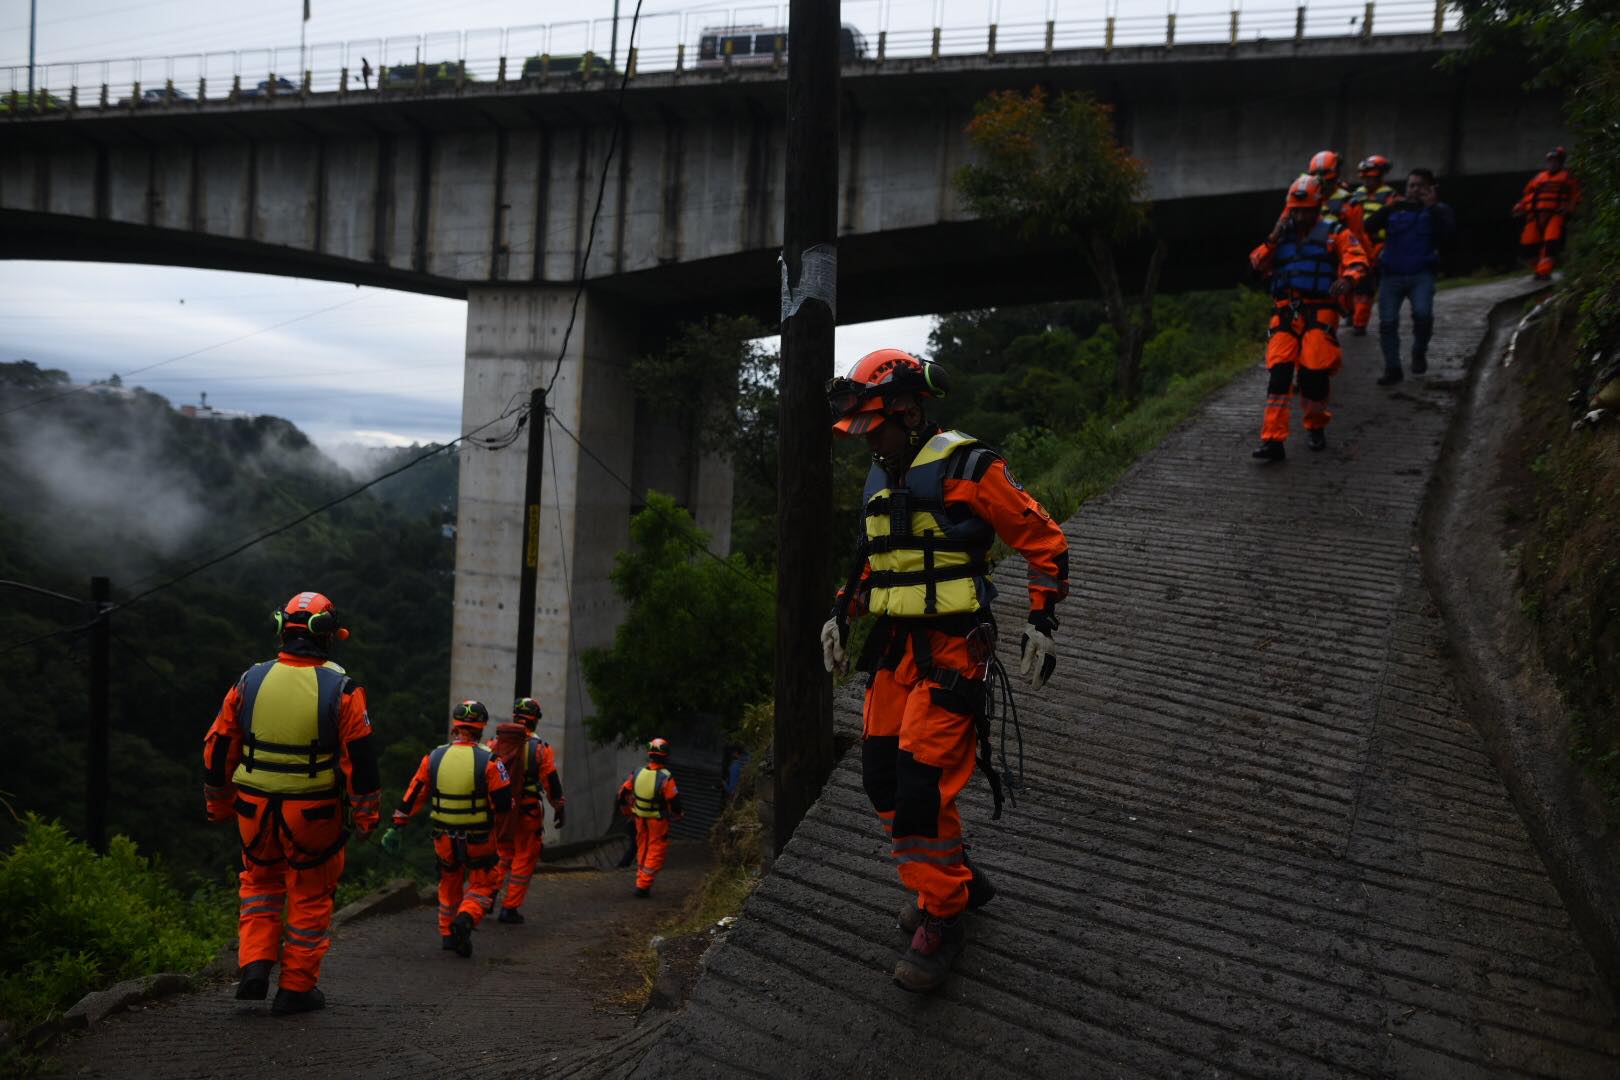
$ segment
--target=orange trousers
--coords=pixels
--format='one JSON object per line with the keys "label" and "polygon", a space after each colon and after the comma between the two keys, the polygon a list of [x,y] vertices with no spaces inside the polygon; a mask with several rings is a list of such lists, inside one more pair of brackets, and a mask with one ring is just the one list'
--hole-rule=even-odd
{"label": "orange trousers", "polygon": [[1556,213],[1531,213],[1526,218],[1521,234],[1520,243],[1526,259],[1532,263],[1536,274],[1546,277],[1553,272],[1564,247],[1565,235],[1565,215]]}
{"label": "orange trousers", "polygon": [[501,884],[503,908],[518,909],[522,907],[542,852],[544,820],[542,807],[532,815],[521,810],[513,814],[509,827],[496,834],[496,846],[499,857],[498,874]]}
{"label": "orange trousers", "polygon": [[1325,428],[1333,416],[1328,407],[1330,379],[1342,366],[1342,354],[1336,336],[1339,314],[1334,307],[1303,308],[1296,315],[1286,306],[1279,306],[1273,316],[1266,352],[1266,364],[1270,374],[1261,433],[1262,440],[1285,441],[1289,433],[1290,408],[1296,369],[1304,411],[1303,425],[1308,430]]}
{"label": "orange trousers", "polygon": [[1352,326],[1365,330],[1370,322],[1370,317],[1375,305],[1379,276],[1377,268],[1377,258],[1383,244],[1375,244],[1368,254],[1369,269],[1355,288],[1352,316]]}
{"label": "orange trousers", "polygon": [[669,820],[660,818],[646,818],[636,817],[635,821],[636,831],[636,884],[638,888],[650,888],[665,860],[668,844]]}
{"label": "orange trousers", "polygon": [[335,892],[344,867],[342,811],[337,799],[292,800],[239,792],[234,800],[243,852],[243,869],[239,875],[239,966],[267,959],[282,964],[279,987],[292,991],[305,991],[317,985],[322,960],[331,945],[329,930]]}
{"label": "orange trousers", "polygon": [[865,695],[862,756],[863,786],[883,827],[892,839],[892,853],[903,885],[918,896],[920,906],[933,916],[950,919],[965,909],[971,871],[965,862],[964,839],[957,798],[973,774],[976,738],[976,709],[928,674],[950,670],[972,681],[983,677],[981,663],[972,660],[965,636],[925,629],[930,655],[926,672],[916,663],[914,631],[898,619],[892,621],[890,654],[898,653],[898,662],[877,668]]}
{"label": "orange trousers", "polygon": [[449,934],[451,921],[460,913],[467,913],[475,926],[492,909],[496,890],[500,882],[497,851],[494,840],[488,837],[477,840],[438,834],[433,840],[440,874],[438,890],[438,923],[441,937]]}

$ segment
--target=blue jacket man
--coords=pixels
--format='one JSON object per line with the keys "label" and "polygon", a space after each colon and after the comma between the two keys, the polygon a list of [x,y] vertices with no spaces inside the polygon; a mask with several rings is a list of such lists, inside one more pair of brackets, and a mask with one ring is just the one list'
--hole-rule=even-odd
{"label": "blue jacket man", "polygon": [[1439,201],[1433,172],[1420,167],[1409,174],[1404,197],[1392,201],[1368,219],[1368,228],[1383,231],[1385,238],[1378,260],[1383,280],[1379,296],[1380,337],[1385,369],[1377,384],[1388,387],[1404,379],[1399,342],[1399,320],[1402,303],[1410,299],[1413,336],[1411,366],[1413,375],[1427,372],[1426,352],[1433,330],[1433,308],[1436,272],[1440,263],[1440,251],[1457,231],[1453,208]]}

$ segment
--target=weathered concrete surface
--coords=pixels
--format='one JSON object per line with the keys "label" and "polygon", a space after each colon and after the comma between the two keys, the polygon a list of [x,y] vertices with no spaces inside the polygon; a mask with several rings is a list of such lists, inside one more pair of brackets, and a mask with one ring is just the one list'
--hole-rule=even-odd
{"label": "weathered concrete surface", "polygon": [[526,906],[529,922],[519,927],[484,921],[475,935],[475,955],[467,961],[440,950],[433,907],[362,920],[340,929],[321,973],[329,1004],[323,1012],[294,1017],[271,1017],[266,1002],[236,1002],[233,982],[173,998],[103,1021],[85,1036],[57,1048],[62,1075],[128,1078],[207,1078],[224,1076],[377,1077],[463,1077],[507,1074],[521,1061],[535,1067],[631,1030],[633,1011],[610,1000],[639,981],[618,956],[619,947],[644,942],[654,923],[677,908],[708,867],[703,845],[676,844],[650,901],[633,900],[631,871],[539,875]]}
{"label": "weathered concrete surface", "polygon": [[[1265,391],[1260,370],[1242,377],[1105,496],[1068,523],[1076,585],[1059,640],[1062,662],[1046,691],[1023,696],[1028,769],[1021,804],[991,825],[986,787],[976,781],[964,802],[974,859],[996,878],[1002,896],[975,918],[958,971],[936,998],[907,996],[889,981],[901,942],[892,921],[902,895],[860,786],[856,754],[846,759],[700,978],[688,1007],[654,1037],[623,1043],[577,1075],[933,1076],[1613,1077],[1620,1065],[1616,1010],[1474,729],[1459,707],[1436,613],[1421,582],[1415,524],[1465,366],[1481,340],[1489,308],[1521,287],[1514,283],[1441,294],[1430,378],[1380,391],[1374,339],[1349,339],[1328,452],[1262,468],[1249,460]],[[1001,624],[1017,626],[1023,567],[1008,561]]]}

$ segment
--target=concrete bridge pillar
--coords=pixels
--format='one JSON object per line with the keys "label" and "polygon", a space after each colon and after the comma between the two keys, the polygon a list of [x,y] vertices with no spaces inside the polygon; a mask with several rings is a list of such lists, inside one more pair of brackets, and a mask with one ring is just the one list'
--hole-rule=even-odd
{"label": "concrete bridge pillar", "polygon": [[[632,495],[566,435],[536,416],[524,436],[503,450],[465,443],[461,454],[451,680],[452,700],[478,698],[500,719],[509,719],[513,685],[527,437],[546,436],[541,508],[532,694],[545,709],[540,731],[554,749],[570,804],[565,840],[594,838],[610,825],[611,791],[640,754],[590,742],[583,722],[591,707],[577,656],[586,648],[610,643],[624,608],[608,580],[614,557],[627,544]],[[470,288],[462,422],[463,432],[487,422],[552,378],[573,298],[573,286]],[[636,349],[634,313],[617,310],[608,300],[587,291],[548,401],[555,417],[621,478],[632,477],[636,407],[628,367]],[[511,430],[504,422],[480,434],[480,439],[499,436]],[[547,839],[558,838],[547,817]]]}

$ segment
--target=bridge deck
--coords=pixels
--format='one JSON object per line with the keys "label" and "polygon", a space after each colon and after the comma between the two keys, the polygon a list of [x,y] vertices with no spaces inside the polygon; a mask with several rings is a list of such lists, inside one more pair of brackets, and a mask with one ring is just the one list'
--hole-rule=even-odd
{"label": "bridge deck", "polygon": [[[1519,1076],[1614,1077],[1620,1057],[1618,1015],[1452,687],[1440,625],[1420,579],[1415,521],[1467,363],[1478,347],[1490,307],[1521,287],[1515,283],[1441,294],[1431,376],[1391,393],[1375,388],[1376,339],[1348,339],[1329,451],[1266,469],[1249,463],[1265,382],[1259,370],[1240,379],[1118,486],[1068,523],[1076,585],[1059,642],[1063,660],[1047,691],[1024,698],[1029,790],[993,825],[984,784],[975,780],[964,803],[974,857],[1000,884],[1002,897],[975,917],[958,971],[937,998],[909,997],[888,980],[902,942],[892,923],[902,895],[859,784],[858,755],[850,754],[724,943],[712,951],[684,1013],[578,1068],[587,1075],[933,1076]],[[1021,564],[1001,569],[1006,597],[1020,596]],[[1001,622],[1016,626],[1022,612],[1009,604]],[[858,723],[847,697],[839,722]]]}

